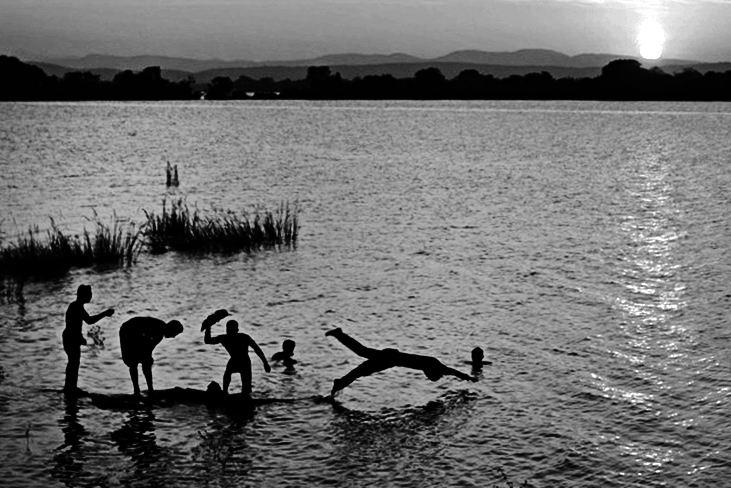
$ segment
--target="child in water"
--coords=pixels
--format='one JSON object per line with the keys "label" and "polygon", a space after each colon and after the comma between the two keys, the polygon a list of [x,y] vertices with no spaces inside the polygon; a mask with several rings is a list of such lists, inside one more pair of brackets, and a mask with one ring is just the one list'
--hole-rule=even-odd
{"label": "child in water", "polygon": [[471,353],[471,361],[468,363],[472,365],[473,372],[477,372],[481,371],[483,366],[492,364],[492,362],[484,360],[484,353],[481,347],[475,347]]}
{"label": "child in water", "polygon": [[288,339],[283,342],[282,347],[282,351],[279,351],[272,356],[271,360],[274,362],[281,361],[284,366],[290,367],[297,363],[297,360],[293,359],[293,354],[296,344],[294,340]]}

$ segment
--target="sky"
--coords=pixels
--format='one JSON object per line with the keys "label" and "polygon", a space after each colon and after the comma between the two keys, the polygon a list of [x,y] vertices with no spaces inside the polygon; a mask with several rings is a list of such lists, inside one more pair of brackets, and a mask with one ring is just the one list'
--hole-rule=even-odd
{"label": "sky", "polygon": [[399,52],[427,58],[440,56],[456,50],[510,51],[535,48],[550,49],[573,55],[584,53],[605,53],[639,56],[639,27],[653,22],[656,44],[661,44],[662,57],[709,61],[731,61],[731,0],[277,0],[0,0],[0,55],[60,57],[93,54],[136,55],[147,54],[208,59],[212,58],[261,61],[304,59],[339,53],[387,54]]}

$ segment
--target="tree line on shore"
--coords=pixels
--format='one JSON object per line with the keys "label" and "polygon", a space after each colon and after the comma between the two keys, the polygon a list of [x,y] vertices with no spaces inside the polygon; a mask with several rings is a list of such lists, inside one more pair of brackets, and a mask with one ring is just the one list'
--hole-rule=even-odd
{"label": "tree line on shore", "polygon": [[436,67],[418,70],[412,78],[397,78],[387,74],[343,79],[339,73],[332,73],[328,66],[315,66],[308,68],[306,78],[298,80],[265,78],[256,80],[246,76],[234,80],[219,75],[206,84],[197,84],[192,76],[178,83],[163,78],[160,67],[150,67],[138,72],[127,70],[117,73],[112,80],[106,81],[91,72],[69,72],[60,77],[47,75],[41,68],[7,56],[0,56],[0,101],[155,100],[187,100],[203,98],[210,100],[277,99],[372,99],[432,100],[439,99],[470,100],[478,99],[491,100],[617,100],[640,101],[731,101],[731,71],[702,73],[692,67],[670,75],[657,67],[646,69],[637,60],[615,60],[603,67],[601,75],[593,78],[555,78],[546,71],[499,78],[471,69],[464,70],[449,80]]}

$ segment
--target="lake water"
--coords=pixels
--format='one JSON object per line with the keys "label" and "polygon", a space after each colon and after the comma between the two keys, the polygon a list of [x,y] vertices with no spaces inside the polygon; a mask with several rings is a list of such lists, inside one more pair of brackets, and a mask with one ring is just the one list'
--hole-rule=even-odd
{"label": "lake water", "polygon": [[[143,220],[143,210],[160,211],[162,200],[184,196],[191,206],[240,210],[299,201],[301,232],[296,248],[226,256],[142,255],[129,269],[75,270],[62,279],[27,284],[24,303],[0,301],[0,476],[3,486],[505,486],[497,467],[513,481],[540,487],[723,487],[731,477],[731,352],[731,219],[731,104],[556,102],[285,102],[118,103],[0,104],[0,217],[6,241],[33,224],[48,228],[50,217],[69,232],[79,231],[92,217]],[[119,324],[136,314],[183,321],[186,332],[155,349],[155,387],[204,388],[210,380],[220,381],[228,357],[222,347],[203,345],[199,324],[213,309],[227,308],[270,357],[287,337],[297,342],[295,371],[276,366],[267,375],[254,354],[254,397],[295,401],[263,404],[250,411],[221,410],[192,405],[101,410],[87,398],[68,403],[61,394],[66,358],[61,345],[64,312],[81,282],[93,286],[92,314],[113,306],[117,314],[98,323],[104,343],[83,350],[79,387],[105,396],[132,392],[118,346]],[[492,362],[472,384],[449,378],[433,383],[414,370],[393,369],[355,382],[331,404],[317,399],[361,359],[323,333],[338,325],[367,345],[436,356],[448,365],[469,373],[469,352],[479,344]],[[165,188],[165,163],[178,164],[181,186],[173,193]]]}

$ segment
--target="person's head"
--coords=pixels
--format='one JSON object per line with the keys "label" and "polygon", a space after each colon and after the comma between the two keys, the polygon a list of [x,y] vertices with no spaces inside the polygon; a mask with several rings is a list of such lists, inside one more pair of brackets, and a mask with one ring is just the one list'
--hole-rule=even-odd
{"label": "person's head", "polygon": [[92,290],[90,285],[81,284],[77,289],[77,300],[83,303],[90,303],[92,296]]}
{"label": "person's head", "polygon": [[165,324],[164,331],[164,336],[167,338],[172,338],[183,332],[183,327],[182,323],[176,320],[172,320]]}
{"label": "person's head", "polygon": [[288,353],[286,354],[292,355],[296,346],[295,341],[291,340],[292,339],[288,339],[283,342],[282,348],[283,352]]}
{"label": "person's head", "polygon": [[220,395],[222,393],[222,389],[220,385],[215,381],[211,381],[208,386],[207,389],[207,393],[212,396],[216,395]]}
{"label": "person's head", "polygon": [[238,322],[235,320],[229,320],[226,324],[226,330],[227,334],[234,334],[238,333]]}
{"label": "person's head", "polygon": [[441,370],[437,368],[430,368],[425,370],[424,371],[424,372],[428,379],[432,381],[436,381],[440,380],[443,376],[443,374]]}
{"label": "person's head", "polygon": [[481,364],[482,363],[484,358],[484,354],[483,350],[479,347],[475,347],[471,352],[472,362],[477,364]]}

